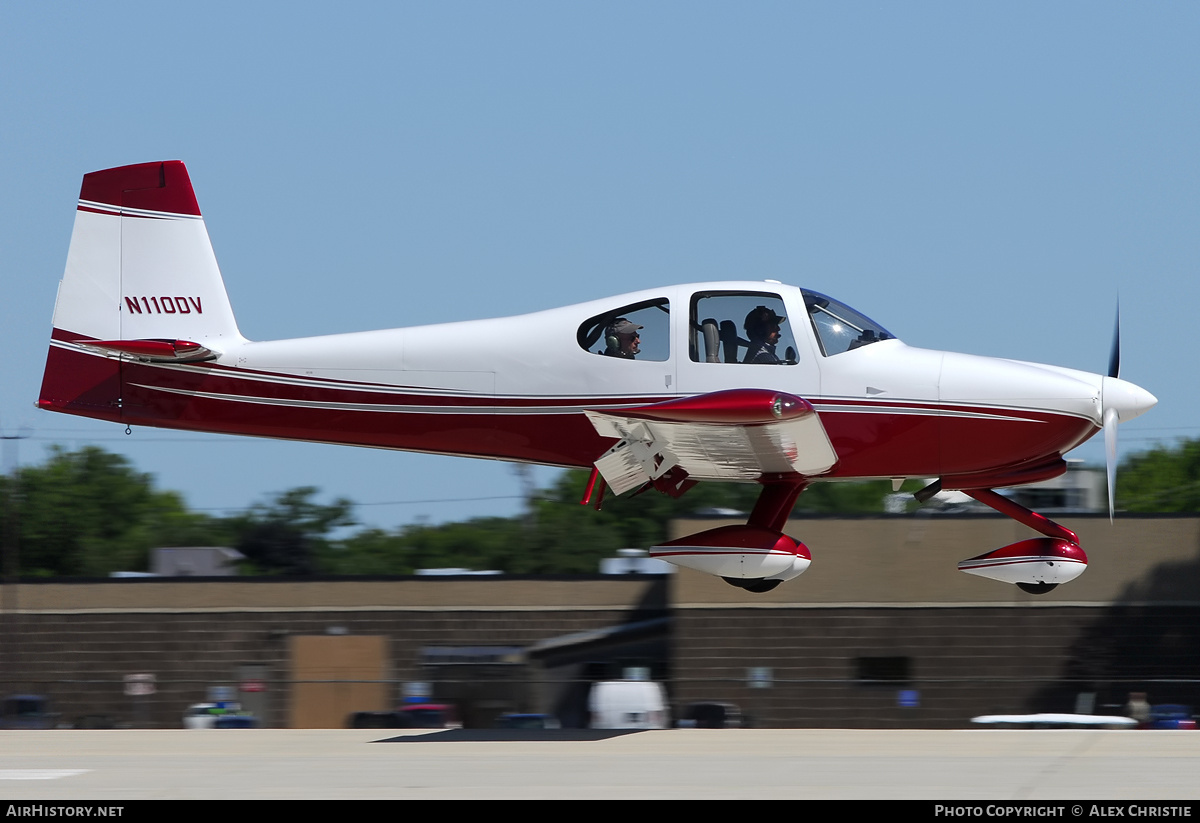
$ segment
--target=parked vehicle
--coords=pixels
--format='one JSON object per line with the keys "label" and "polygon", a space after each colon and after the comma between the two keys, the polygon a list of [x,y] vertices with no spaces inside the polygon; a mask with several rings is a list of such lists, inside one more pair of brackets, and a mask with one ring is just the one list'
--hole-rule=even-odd
{"label": "parked vehicle", "polygon": [[58,722],[59,714],[49,711],[49,699],[45,695],[19,694],[5,697],[0,705],[0,728],[29,730],[40,729],[54,729]]}
{"label": "parked vehicle", "polygon": [[410,728],[426,728],[430,729],[461,728],[455,707],[449,704],[438,704],[430,703],[403,705],[393,711],[362,711],[351,714],[347,722],[348,728],[389,728],[393,729]]}
{"label": "parked vehicle", "polygon": [[1151,707],[1149,728],[1167,730],[1193,730],[1197,728],[1196,722],[1193,715],[1192,707],[1180,704],[1159,704]]}
{"label": "parked vehicle", "polygon": [[402,719],[396,711],[359,711],[350,715],[347,722],[348,728],[359,729],[388,729],[403,728]]}
{"label": "parked vehicle", "polygon": [[665,729],[670,724],[665,693],[661,682],[622,680],[618,681],[604,681],[593,684],[589,697],[590,727],[600,729]]}
{"label": "parked vehicle", "polygon": [[508,713],[498,717],[496,721],[496,728],[509,729],[561,729],[561,723],[553,715],[533,713]]}
{"label": "parked vehicle", "polygon": [[204,703],[190,705],[183,715],[183,727],[190,729],[238,728],[257,728],[261,722],[254,716],[241,711],[240,705],[236,704]]}
{"label": "parked vehicle", "polygon": [[708,701],[688,704],[682,712],[677,725],[681,728],[742,728],[748,725],[740,709],[736,704],[726,702]]}
{"label": "parked vehicle", "polygon": [[1103,715],[1090,715],[1070,713],[1034,713],[1019,715],[987,715],[971,718],[971,723],[997,728],[1012,729],[1055,729],[1078,728],[1130,729],[1137,728],[1137,721],[1128,717]]}
{"label": "parked vehicle", "polygon": [[401,705],[396,712],[401,717],[401,728],[462,728],[462,723],[458,720],[456,707],[450,704],[428,703],[420,704]]}
{"label": "parked vehicle", "polygon": [[248,714],[224,714],[216,716],[212,728],[219,729],[228,729],[235,728],[239,729],[250,728],[259,728],[261,724],[258,718]]}

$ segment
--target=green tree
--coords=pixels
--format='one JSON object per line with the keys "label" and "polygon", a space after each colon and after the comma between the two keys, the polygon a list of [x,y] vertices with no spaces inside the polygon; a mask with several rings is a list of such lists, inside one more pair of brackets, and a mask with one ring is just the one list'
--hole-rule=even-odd
{"label": "green tree", "polygon": [[190,539],[207,526],[204,520],[188,513],[178,493],[157,491],[150,475],[136,472],[125,458],[92,446],[70,452],[54,446],[49,459],[40,466],[25,467],[4,481],[11,501],[7,516],[15,519],[21,574],[37,576],[103,576],[118,570],[146,570],[151,546],[171,544],[171,536]]}
{"label": "green tree", "polygon": [[1119,509],[1134,512],[1171,513],[1200,511],[1200,439],[1185,439],[1173,446],[1161,446],[1132,455],[1122,462],[1117,475],[1116,504]]}
{"label": "green tree", "polygon": [[[528,512],[514,518],[484,518],[438,525],[411,525],[392,531],[371,528],[347,535],[342,531],[354,523],[351,502],[341,498],[326,506],[316,502],[317,490],[309,486],[288,490],[233,517],[217,518],[189,511],[177,492],[155,490],[151,477],[135,471],[125,458],[93,447],[72,452],[56,448],[44,465],[22,469],[14,478],[0,478],[0,486],[12,488],[22,573],[30,575],[95,576],[118,570],[145,570],[152,547],[218,545],[237,547],[246,557],[245,570],[252,574],[409,574],[422,567],[464,567],[524,574],[591,573],[598,570],[600,560],[625,547],[647,547],[667,540],[670,520],[703,511],[728,510],[732,517],[745,516],[753,507],[761,488],[756,484],[700,482],[678,500],[651,490],[641,495],[607,496],[601,510],[579,504],[589,473],[566,470],[531,500]],[[889,485],[878,483],[815,484],[800,497],[796,512],[879,512]]]}
{"label": "green tree", "polygon": [[331,545],[324,567],[330,575],[411,575],[415,569],[411,553],[399,534],[378,528],[371,528],[358,531],[350,536]]}
{"label": "green tree", "polygon": [[353,525],[352,503],[341,497],[329,505],[322,505],[313,500],[318,491],[315,487],[300,487],[279,493],[270,504],[257,504],[244,514],[231,518],[229,526],[234,536],[234,546],[245,556],[248,571],[261,574],[309,575],[325,572],[333,552],[330,536],[335,529]]}

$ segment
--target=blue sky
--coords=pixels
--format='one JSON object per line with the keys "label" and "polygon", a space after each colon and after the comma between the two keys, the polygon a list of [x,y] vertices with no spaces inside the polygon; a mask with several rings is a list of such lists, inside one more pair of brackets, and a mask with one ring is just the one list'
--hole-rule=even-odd
{"label": "blue sky", "polygon": [[[665,284],[728,278],[773,278],[822,291],[859,308],[910,344],[1104,371],[1118,294],[1122,309],[1123,375],[1158,395],[1159,407],[1121,429],[1122,453],[1200,434],[1195,328],[1200,252],[1200,6],[1193,3],[405,2],[400,3],[76,3],[0,4],[0,342],[4,349],[0,431],[29,433],[18,449],[21,463],[37,462],[49,444],[96,445],[125,454],[196,508],[222,513],[301,484],[355,500],[363,523],[383,526],[515,512],[521,484],[505,464],[367,450],[122,428],[33,409],[81,177],[87,171],[135,162],[178,158],[187,162],[242,331],[252,339],[270,339],[521,313]],[[1075,455],[1102,462],[1102,446],[1089,444]]]}

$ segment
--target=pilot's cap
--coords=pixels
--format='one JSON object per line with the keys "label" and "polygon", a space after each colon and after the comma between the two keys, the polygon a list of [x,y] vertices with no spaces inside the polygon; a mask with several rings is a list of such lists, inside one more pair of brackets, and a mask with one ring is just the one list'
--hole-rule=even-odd
{"label": "pilot's cap", "polygon": [[773,310],[765,306],[758,306],[747,314],[744,323],[744,328],[747,332],[751,332],[756,329],[763,329],[767,328],[771,325],[778,325],[786,321],[786,317],[775,314]]}
{"label": "pilot's cap", "polygon": [[618,318],[611,323],[608,328],[608,334],[618,336],[633,335],[643,328],[643,326],[635,324],[625,318]]}

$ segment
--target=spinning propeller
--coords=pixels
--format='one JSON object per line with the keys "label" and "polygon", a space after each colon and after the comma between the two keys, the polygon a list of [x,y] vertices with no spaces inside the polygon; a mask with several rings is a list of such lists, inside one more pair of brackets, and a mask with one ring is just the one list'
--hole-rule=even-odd
{"label": "spinning propeller", "polygon": [[1105,443],[1109,514],[1111,523],[1114,513],[1114,498],[1116,471],[1117,439],[1117,424],[1135,418],[1156,404],[1158,400],[1148,392],[1133,384],[1119,379],[1120,363],[1120,315],[1118,307],[1107,376],[1103,377],[1101,391],[1102,425]]}

